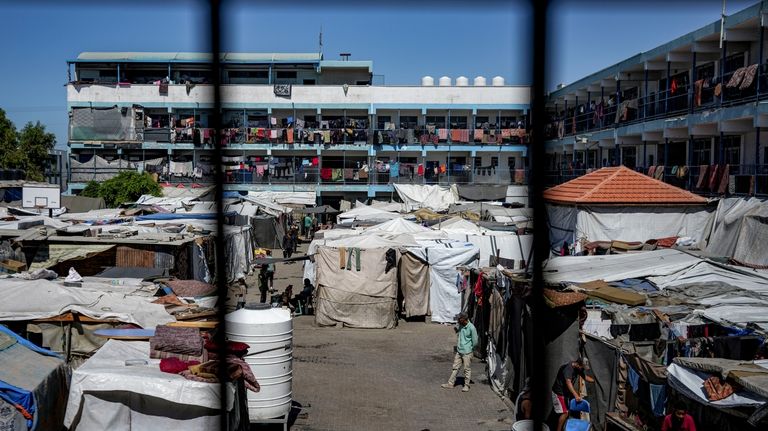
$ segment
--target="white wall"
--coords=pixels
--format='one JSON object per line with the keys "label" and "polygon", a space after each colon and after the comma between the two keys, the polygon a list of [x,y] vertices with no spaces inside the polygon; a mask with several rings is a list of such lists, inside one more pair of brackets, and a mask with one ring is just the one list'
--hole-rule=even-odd
{"label": "white wall", "polygon": [[[458,87],[381,86],[349,86],[346,96],[341,86],[293,86],[291,99],[274,96],[273,86],[247,85],[223,85],[221,95],[225,103],[296,104],[413,104],[419,105],[430,104],[530,104],[530,89],[526,87]],[[212,103],[212,85],[196,85],[187,96],[185,85],[169,85],[168,95],[160,95],[158,85],[135,85],[119,88],[114,86],[94,85],[76,87],[68,84],[67,97],[70,103],[102,102],[107,103],[164,103],[170,105],[184,103]]]}

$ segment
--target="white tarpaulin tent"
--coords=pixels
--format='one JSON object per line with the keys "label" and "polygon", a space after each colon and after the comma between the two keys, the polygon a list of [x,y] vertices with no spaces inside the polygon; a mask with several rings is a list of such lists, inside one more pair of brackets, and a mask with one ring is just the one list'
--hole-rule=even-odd
{"label": "white tarpaulin tent", "polygon": [[409,247],[408,251],[429,264],[430,279],[429,302],[429,307],[431,311],[431,321],[441,323],[453,323],[457,314],[461,311],[461,295],[456,284],[457,277],[459,273],[456,267],[464,265],[472,267],[477,267],[478,247],[470,243],[464,243],[456,241],[433,240],[435,241],[419,241],[420,247]]}
{"label": "white tarpaulin tent", "polygon": [[[226,398],[222,400],[220,384],[187,380],[183,376],[162,372],[159,368],[160,359],[149,359],[149,342],[130,342],[110,340],[81,366],[73,372],[64,423],[67,428],[85,431],[149,429],[174,429],[197,430],[219,429],[221,409],[224,400],[228,412],[233,410],[235,397],[234,386],[230,383],[226,384]],[[126,360],[146,360],[146,364],[128,366]]]}
{"label": "white tarpaulin tent", "polygon": [[22,321],[53,317],[72,311],[96,319],[114,319],[127,323],[133,323],[145,328],[153,328],[176,320],[173,316],[167,313],[163,305],[150,303],[155,298],[114,292],[108,292],[98,289],[68,287],[46,280],[32,280],[0,279],[0,295],[3,299],[0,303],[0,321]]}
{"label": "white tarpaulin tent", "polygon": [[376,222],[381,222],[404,217],[401,214],[380,209],[368,206],[362,203],[358,202],[354,208],[337,216],[338,223],[351,223],[355,221]]}
{"label": "white tarpaulin tent", "polygon": [[315,191],[305,192],[301,192],[297,191],[289,192],[262,191],[258,192],[252,191],[248,191],[248,197],[261,201],[270,202],[282,205],[296,205],[315,206],[317,197]]}
{"label": "white tarpaulin tent", "polygon": [[403,203],[403,211],[408,212],[424,208],[439,212],[448,210],[451,204],[457,204],[460,200],[455,184],[448,188],[437,185],[417,185],[393,184],[395,189]]}
{"label": "white tarpaulin tent", "polygon": [[733,198],[720,200],[715,214],[711,234],[706,249],[712,255],[730,257],[742,263],[761,266],[768,265],[768,211],[768,201],[752,198],[747,199]]}
{"label": "white tarpaulin tent", "polygon": [[651,239],[671,237],[691,237],[695,244],[703,244],[713,217],[712,212],[700,206],[670,207],[619,207],[581,206],[571,207],[547,204],[547,212],[550,231],[550,243],[553,248],[560,247],[564,241],[570,244],[583,239],[589,242],[596,241],[608,241],[645,242]]}

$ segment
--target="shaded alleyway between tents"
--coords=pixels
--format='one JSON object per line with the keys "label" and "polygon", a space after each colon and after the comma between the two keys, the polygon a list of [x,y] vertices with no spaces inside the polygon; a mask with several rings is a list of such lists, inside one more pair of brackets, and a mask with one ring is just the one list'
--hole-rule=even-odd
{"label": "shaded alleyway between tents", "polygon": [[[298,316],[294,321],[294,404],[301,407],[291,429],[297,431],[340,430],[507,430],[511,428],[511,413],[488,385],[484,363],[473,361],[473,384],[470,393],[462,393],[460,385],[452,390],[440,389],[450,373],[455,337],[452,326],[418,322],[400,322],[398,327],[391,330],[377,329],[322,328],[314,326],[314,316]],[[277,265],[274,286],[280,293],[289,282],[297,288],[301,283],[302,263]],[[258,300],[258,290],[255,284],[249,284],[247,302]],[[303,243],[299,253],[307,248]],[[278,428],[253,428],[258,429],[282,429]]]}

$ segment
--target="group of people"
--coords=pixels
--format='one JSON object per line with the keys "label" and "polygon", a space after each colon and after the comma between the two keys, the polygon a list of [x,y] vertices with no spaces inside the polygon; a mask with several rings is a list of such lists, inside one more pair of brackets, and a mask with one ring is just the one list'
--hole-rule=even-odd
{"label": "group of people", "polygon": [[[572,399],[577,406],[583,400],[581,392],[577,389],[580,378],[587,382],[595,382],[594,378],[587,373],[588,367],[586,361],[581,357],[562,365],[558,370],[556,378],[551,389],[551,395],[554,413],[558,415],[557,420],[557,431],[564,431],[570,414],[569,409]],[[454,329],[457,334],[457,339],[451,374],[447,383],[440,385],[444,388],[449,389],[454,388],[459,371],[463,366],[464,376],[462,392],[468,392],[471,379],[471,360],[473,352],[479,341],[476,329],[470,321],[466,313],[460,313],[457,317],[458,323]],[[661,425],[661,431],[695,431],[696,427],[692,416],[687,412],[687,408],[684,402],[679,401],[671,405],[671,413],[666,416]],[[516,420],[532,419],[532,404],[531,389],[528,378],[525,383],[516,400]]]}

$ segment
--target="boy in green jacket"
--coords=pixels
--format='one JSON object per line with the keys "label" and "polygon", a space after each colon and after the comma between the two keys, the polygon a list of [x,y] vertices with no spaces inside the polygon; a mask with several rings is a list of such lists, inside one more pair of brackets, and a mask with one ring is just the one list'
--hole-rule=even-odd
{"label": "boy in green jacket", "polygon": [[471,376],[471,359],[474,347],[478,344],[478,338],[476,330],[473,324],[468,321],[468,315],[462,312],[458,316],[458,325],[455,329],[457,333],[457,343],[451,375],[447,383],[440,386],[450,389],[454,387],[456,378],[460,369],[463,364],[464,372],[464,385],[461,392],[468,392]]}

